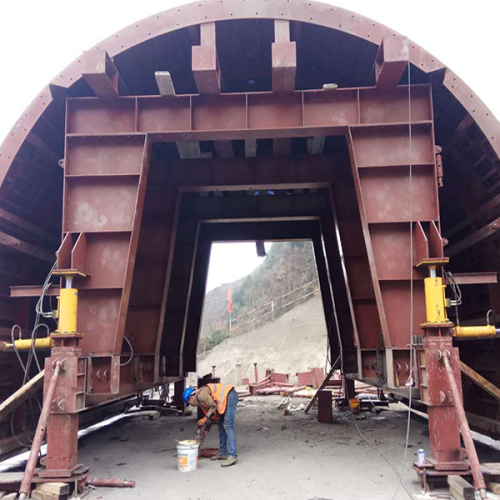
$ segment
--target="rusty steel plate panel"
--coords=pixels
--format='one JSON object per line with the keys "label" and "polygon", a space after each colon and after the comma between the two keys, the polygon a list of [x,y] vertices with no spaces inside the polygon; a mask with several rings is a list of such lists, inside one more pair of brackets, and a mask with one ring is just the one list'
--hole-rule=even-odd
{"label": "rusty steel plate panel", "polygon": [[413,86],[409,94],[408,87],[399,87],[395,90],[361,89],[359,93],[360,103],[360,122],[363,124],[409,122],[409,96],[411,96],[411,117],[413,123],[432,120],[433,116],[431,104],[429,97],[430,88],[426,87]]}
{"label": "rusty steel plate panel", "polygon": [[393,347],[406,348],[410,343],[410,312],[412,301],[413,303],[413,326],[412,333],[417,336],[422,331],[420,325],[426,321],[425,302],[424,289],[422,281],[414,281],[413,288],[413,302],[411,299],[410,288],[410,282],[409,281],[385,281],[381,282],[381,286],[382,298],[387,317],[389,332]]}
{"label": "rusty steel plate panel", "polygon": [[359,335],[361,345],[360,347],[364,349],[376,348],[378,343],[381,330],[380,320],[375,300],[354,300],[354,307],[355,317]]}
{"label": "rusty steel plate panel", "polygon": [[67,109],[67,132],[75,134],[98,134],[110,132],[113,133],[125,133],[134,132],[136,128],[135,117],[135,99],[103,100],[90,98],[82,100],[74,99],[76,100],[69,99]]}
{"label": "rusty steel plate panel", "polygon": [[[358,167],[378,167],[401,166],[410,165],[410,151],[409,128],[407,124],[406,126],[358,128],[352,130],[356,157],[356,163]],[[432,131],[430,125],[412,125],[411,164],[416,165],[434,165],[435,159]]]}
{"label": "rusty steel plate panel", "polygon": [[118,173],[122,175],[129,174],[140,175],[141,159],[142,161],[144,137],[118,137],[112,140],[93,137],[86,138],[80,137],[72,137],[69,141],[65,163],[65,175],[106,175]]}
{"label": "rusty steel plate panel", "polygon": [[88,279],[79,280],[79,288],[119,288],[123,287],[130,243],[130,235],[127,233],[109,233],[99,234],[93,233],[87,235],[87,255],[86,259],[87,267],[86,271],[90,275]]}
{"label": "rusty steel plate panel", "polygon": [[[383,168],[379,169],[364,169],[360,175],[362,191],[366,210],[367,219],[369,223],[405,222],[410,220],[409,190],[410,186],[408,170],[404,171],[400,168]],[[435,187],[436,181],[432,168],[414,167],[412,174],[413,208],[411,216],[413,220],[430,221],[438,219],[438,211]]]}
{"label": "rusty steel plate panel", "polygon": [[357,91],[346,91],[335,93],[309,92],[304,94],[304,126],[329,125],[344,125],[348,124],[359,123],[358,108],[358,100]]}
{"label": "rusty steel plate panel", "polygon": [[64,230],[68,232],[132,231],[135,212],[135,205],[138,187],[136,178],[121,177],[117,178],[88,178],[73,179],[67,179],[66,193],[67,205]]}
{"label": "rusty steel plate panel", "polygon": [[113,352],[121,299],[121,289],[99,290],[81,290],[79,294],[78,311],[78,327],[83,335],[80,345],[84,353],[88,353],[109,354]]}

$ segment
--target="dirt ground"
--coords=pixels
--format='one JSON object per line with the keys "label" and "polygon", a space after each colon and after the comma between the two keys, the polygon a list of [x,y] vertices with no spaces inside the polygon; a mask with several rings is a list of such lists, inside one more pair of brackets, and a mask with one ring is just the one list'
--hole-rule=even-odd
{"label": "dirt ground", "polygon": [[[275,406],[282,399],[278,396],[247,398],[245,405],[238,407],[236,418],[239,464],[228,469],[221,468],[219,463],[204,459],[200,460],[199,470],[188,473],[177,472],[176,440],[192,439],[196,425],[196,417],[164,417],[151,421],[145,416],[128,417],[85,438],[81,444],[79,456],[82,463],[92,466],[92,476],[135,479],[137,488],[121,490],[98,489],[85,498],[93,500],[106,500],[136,498],[190,500],[307,500],[408,499],[409,495],[402,486],[398,489],[398,479],[393,468],[362,440],[350,415],[345,413],[334,413],[334,424],[322,424],[317,421],[315,409],[307,416],[301,411],[285,417]],[[364,411],[357,422],[361,432],[393,466],[399,473],[403,459],[407,414],[405,406],[397,404],[378,415]],[[414,498],[424,498],[411,465],[419,447],[430,453],[427,423],[420,418],[412,418],[408,454],[404,469],[404,483]],[[484,461],[500,461],[500,454],[482,446],[479,453]],[[206,442],[205,447],[218,447],[218,430],[214,427]],[[293,402],[299,404],[305,400],[297,400]]]}

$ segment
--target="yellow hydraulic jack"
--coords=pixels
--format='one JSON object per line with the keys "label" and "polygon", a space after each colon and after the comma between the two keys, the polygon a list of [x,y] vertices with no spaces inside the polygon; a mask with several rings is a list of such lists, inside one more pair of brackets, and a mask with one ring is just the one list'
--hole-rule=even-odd
{"label": "yellow hydraulic jack", "polygon": [[[55,318],[58,320],[58,327],[53,335],[63,334],[61,335],[77,334],[77,319],[78,297],[78,289],[73,288],[73,275],[68,274],[64,274],[66,287],[61,289],[58,299],[58,306]],[[14,348],[19,351],[23,351],[31,349],[33,345],[33,340],[29,338],[23,339],[20,338],[12,343],[4,342],[0,342],[0,351],[3,351]],[[34,344],[34,349],[50,349],[54,345],[52,337],[36,338]]]}
{"label": "yellow hydraulic jack", "polygon": [[442,278],[437,276],[436,270],[436,266],[429,266],[429,277],[424,279],[427,322],[422,325],[423,328],[435,325],[450,327],[450,332],[453,337],[462,338],[476,338],[493,337],[500,333],[500,329],[497,329],[495,325],[488,324],[483,326],[462,326],[458,325],[454,326],[450,321],[447,316],[446,308],[451,306],[452,302],[446,298],[445,293],[446,285],[444,285]]}
{"label": "yellow hydraulic jack", "polygon": [[60,294],[58,298],[58,308],[57,313],[58,323],[58,327],[55,333],[58,334],[77,334],[77,319],[78,297],[78,289],[73,288],[73,276],[66,274],[65,277],[65,288],[60,289]]}
{"label": "yellow hydraulic jack", "polygon": [[429,277],[425,278],[424,281],[427,323],[421,324],[422,328],[439,326],[442,327],[452,327],[453,325],[447,317],[446,307],[445,286],[442,277],[437,277],[436,266],[432,264],[429,268]]}

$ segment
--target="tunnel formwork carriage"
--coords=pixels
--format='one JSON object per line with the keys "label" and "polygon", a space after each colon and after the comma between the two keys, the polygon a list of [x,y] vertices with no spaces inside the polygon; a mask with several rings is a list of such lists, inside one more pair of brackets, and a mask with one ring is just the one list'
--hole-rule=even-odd
{"label": "tunnel formwork carriage", "polygon": [[[444,265],[455,293],[461,284],[460,325],[484,323],[487,310],[498,311],[496,228],[498,224],[498,158],[500,151],[500,125],[479,98],[449,69],[409,39],[361,16],[326,4],[280,0],[202,1],[155,15],[117,33],[82,55],[41,92],[14,127],[0,149],[0,280],[11,295],[0,298],[4,340],[9,343],[14,323],[31,332],[34,303],[42,284],[58,255],[53,273],[62,283],[43,292],[61,297],[59,322],[46,363],[46,388],[59,361],[65,364],[49,418],[47,475],[70,474],[77,463],[76,429],[85,410],[185,376],[196,369],[196,355],[211,242],[311,239],[316,259],[332,358],[342,354],[344,374],[406,397],[409,392],[428,406],[435,467],[461,468],[460,439],[453,405],[441,380],[446,368],[434,353],[448,353],[456,381],[460,382],[459,357],[498,386],[500,381],[499,346],[493,323],[487,331],[490,340],[461,340],[444,310],[432,310],[432,304],[444,305],[442,282]],[[500,430],[499,400],[484,395],[476,386],[464,384],[464,398],[472,425],[497,436]],[[6,399],[23,381],[13,352],[4,352],[0,362],[4,366],[0,397]],[[2,455],[17,448],[9,426],[0,423]],[[79,319],[64,316],[69,303]]]}

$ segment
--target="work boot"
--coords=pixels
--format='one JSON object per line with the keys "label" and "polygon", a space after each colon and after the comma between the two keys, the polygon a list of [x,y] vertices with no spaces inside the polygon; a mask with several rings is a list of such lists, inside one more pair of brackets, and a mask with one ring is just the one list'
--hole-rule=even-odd
{"label": "work boot", "polygon": [[238,461],[237,458],[230,456],[229,455],[221,464],[222,467],[227,467],[235,465]]}
{"label": "work boot", "polygon": [[220,460],[224,460],[224,461],[228,459],[230,457],[227,455],[223,455],[219,453],[216,455],[211,457],[210,460],[216,461]]}

